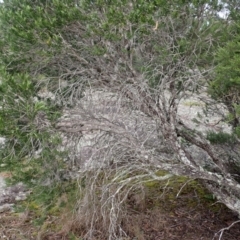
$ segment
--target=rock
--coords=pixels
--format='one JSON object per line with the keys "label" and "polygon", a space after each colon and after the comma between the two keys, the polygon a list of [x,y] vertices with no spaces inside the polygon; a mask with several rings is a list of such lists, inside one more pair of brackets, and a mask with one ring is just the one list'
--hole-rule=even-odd
{"label": "rock", "polygon": [[7,212],[7,211],[11,211],[14,204],[13,204],[5,203],[7,204],[0,205],[0,213]]}
{"label": "rock", "polygon": [[6,186],[4,177],[0,176],[0,212],[4,212],[7,211],[12,210],[13,205],[18,201],[22,201],[26,199],[27,197],[31,192],[32,191],[28,191],[23,183],[19,183],[9,187],[7,186]]}
{"label": "rock", "polygon": [[2,137],[0,137],[0,146],[3,147],[4,146],[6,142],[6,138]]}

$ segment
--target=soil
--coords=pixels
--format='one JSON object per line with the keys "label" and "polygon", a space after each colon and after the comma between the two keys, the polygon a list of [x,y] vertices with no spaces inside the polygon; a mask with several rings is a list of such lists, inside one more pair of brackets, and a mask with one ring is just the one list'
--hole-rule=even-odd
{"label": "soil", "polygon": [[[161,187],[147,187],[145,193],[146,194],[144,198],[140,195],[132,193],[128,198],[126,205],[127,215],[122,222],[123,228],[129,236],[129,238],[123,238],[120,240],[240,240],[240,221],[236,214],[235,214],[224,206],[213,199],[212,195],[207,192],[195,184],[185,187],[180,194],[178,189],[169,188],[163,196]],[[8,212],[0,213],[0,239],[17,240],[29,239],[50,240],[70,240],[81,239],[82,232],[75,227],[66,226],[70,219],[63,216],[58,217],[49,215],[45,221],[41,226],[34,224],[35,217],[34,213],[28,211],[20,213]],[[43,226],[52,226],[54,225],[61,226],[62,229],[55,232],[54,230]],[[99,237],[98,240],[106,240],[103,238]],[[175,192],[179,193],[177,198]]]}
{"label": "soil", "polygon": [[[240,222],[238,218],[234,213],[222,206],[216,211],[211,210],[204,204],[200,202],[196,207],[190,207],[185,205],[181,198],[179,198],[174,208],[169,211],[163,211],[161,208],[149,209],[143,212],[131,212],[129,219],[129,232],[133,239],[144,240],[216,240],[240,240]],[[228,230],[223,231],[223,229],[228,227],[235,222],[237,223]]]}

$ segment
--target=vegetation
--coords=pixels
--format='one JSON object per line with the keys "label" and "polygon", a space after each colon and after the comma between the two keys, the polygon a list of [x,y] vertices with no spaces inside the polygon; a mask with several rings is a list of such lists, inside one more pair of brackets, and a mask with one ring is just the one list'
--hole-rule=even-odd
{"label": "vegetation", "polygon": [[[45,186],[51,192],[62,194],[61,188],[66,189],[74,183],[74,191],[79,190],[76,203],[76,214],[86,239],[94,239],[98,233],[108,239],[119,239],[128,235],[121,223],[126,213],[126,205],[131,193],[141,191],[156,181],[164,183],[166,187],[175,175],[188,177],[201,180],[214,196],[232,210],[240,215],[240,185],[238,168],[240,156],[238,148],[240,132],[239,118],[240,114],[239,94],[240,90],[240,72],[239,15],[233,2],[212,0],[193,1],[173,0],[136,1],[108,0],[53,0],[5,0],[0,7],[0,135],[6,138],[6,143],[0,154],[5,169],[12,171],[15,181],[23,181],[36,190]],[[208,106],[203,110],[207,114],[216,114],[233,128],[232,133],[216,132],[203,133],[186,125],[179,115],[179,103],[181,99],[206,92],[206,86],[209,94],[201,107]],[[44,198],[44,203],[52,207],[44,192],[32,195],[30,208],[38,206],[37,199]],[[230,15],[226,18],[220,18],[218,12],[227,7]],[[207,156],[205,160],[189,148],[194,147]],[[225,106],[229,111],[221,111]]]}
{"label": "vegetation", "polygon": [[207,133],[207,139],[213,144],[215,144],[220,143],[218,144],[230,143],[234,144],[234,143],[236,140],[236,138],[231,134],[223,132],[216,133],[212,131]]}

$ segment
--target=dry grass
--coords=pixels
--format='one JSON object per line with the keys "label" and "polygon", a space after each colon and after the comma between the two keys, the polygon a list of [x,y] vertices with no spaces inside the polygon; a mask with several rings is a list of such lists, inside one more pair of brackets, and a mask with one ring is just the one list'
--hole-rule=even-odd
{"label": "dry grass", "polygon": [[[196,181],[189,181],[185,178],[181,177],[172,177],[163,181],[150,180],[139,184],[134,179],[119,190],[119,186],[130,177],[119,179],[114,182],[116,175],[104,175],[99,171],[98,178],[95,178],[95,182],[84,183],[80,180],[79,185],[83,191],[82,201],[78,202],[78,210],[74,212],[73,206],[70,204],[62,208],[58,215],[50,211],[48,216],[43,223],[39,226],[34,225],[34,221],[38,216],[32,211],[27,211],[20,213],[0,213],[0,239],[6,239],[21,240],[25,239],[50,240],[70,240],[79,239],[102,240],[108,239],[129,240],[176,240],[180,239],[187,240],[194,240],[198,239],[207,240],[220,240],[220,230],[229,226],[237,220],[237,216],[223,205],[216,202],[206,190]],[[239,239],[240,233],[239,224],[237,223],[230,228],[225,230],[221,236],[221,240],[225,240],[230,239],[235,240]],[[69,195],[63,194],[56,203],[58,207],[63,200],[67,202]]]}

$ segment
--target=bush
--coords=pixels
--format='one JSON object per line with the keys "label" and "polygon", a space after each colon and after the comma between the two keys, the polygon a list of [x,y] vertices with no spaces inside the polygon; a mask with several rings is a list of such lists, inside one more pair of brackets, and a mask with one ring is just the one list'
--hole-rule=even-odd
{"label": "bush", "polygon": [[232,143],[236,142],[236,137],[233,135],[228,133],[222,132],[217,133],[212,131],[209,131],[207,134],[207,140],[208,140],[213,144],[219,144]]}

